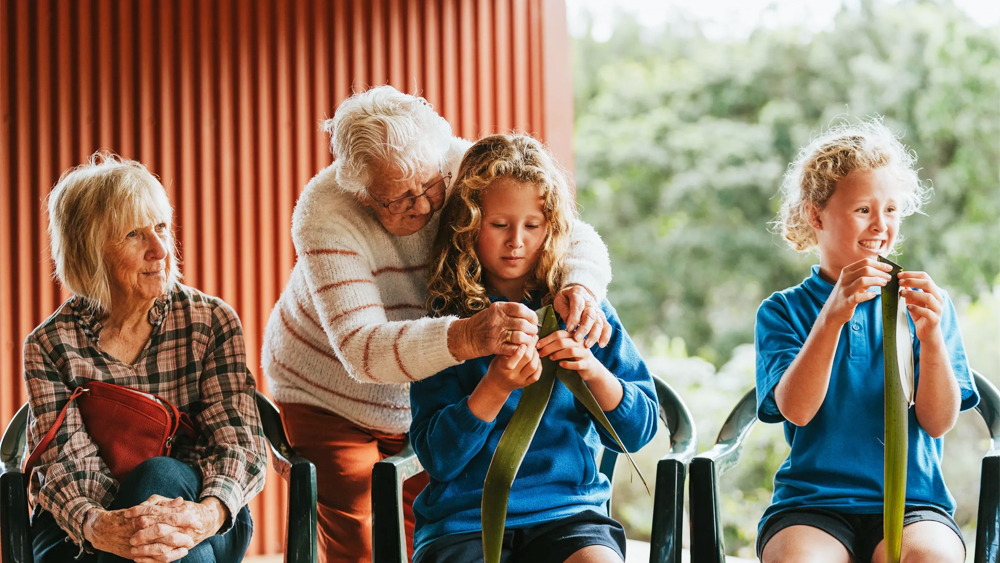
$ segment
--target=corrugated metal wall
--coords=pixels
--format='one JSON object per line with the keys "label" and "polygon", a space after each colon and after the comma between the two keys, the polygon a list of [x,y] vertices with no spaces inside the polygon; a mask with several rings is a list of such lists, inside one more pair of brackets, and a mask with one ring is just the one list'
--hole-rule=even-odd
{"label": "corrugated metal wall", "polygon": [[[25,397],[21,376],[22,339],[68,296],[52,279],[43,200],[63,170],[83,162],[96,149],[108,149],[146,164],[163,182],[173,203],[186,283],[225,299],[237,309],[246,330],[249,366],[258,366],[262,330],[294,263],[289,226],[294,202],[309,178],[332,159],[318,126],[353,89],[384,83],[425,96],[462,136],[469,138],[514,128],[540,135],[571,168],[572,90],[563,0],[346,0],[342,1],[222,0],[0,0],[0,315],[0,423],[4,426]],[[264,494],[251,504],[257,526],[250,554],[280,552],[284,525],[284,485],[272,472]]]}

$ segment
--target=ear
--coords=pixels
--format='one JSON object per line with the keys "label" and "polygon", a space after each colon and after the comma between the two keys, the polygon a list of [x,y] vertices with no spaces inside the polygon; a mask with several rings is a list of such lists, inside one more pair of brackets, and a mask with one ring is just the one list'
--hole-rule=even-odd
{"label": "ear", "polygon": [[809,225],[816,230],[823,230],[823,226],[819,208],[813,202],[808,202],[805,206],[805,212]]}
{"label": "ear", "polygon": [[352,193],[354,198],[363,206],[371,206],[371,199],[368,195],[368,191],[363,189]]}

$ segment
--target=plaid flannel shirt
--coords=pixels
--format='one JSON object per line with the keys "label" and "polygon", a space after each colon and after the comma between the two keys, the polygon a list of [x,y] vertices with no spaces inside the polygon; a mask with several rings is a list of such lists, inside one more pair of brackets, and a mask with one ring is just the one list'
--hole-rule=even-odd
{"label": "plaid flannel shirt", "polygon": [[[26,338],[24,349],[24,373],[30,404],[28,443],[33,449],[47,432],[75,388],[86,382],[97,380],[134,387],[163,397],[191,416],[199,433],[195,439],[178,434],[171,456],[201,470],[202,488],[198,501],[212,495],[224,503],[230,514],[220,533],[227,531],[241,508],[264,487],[267,446],[256,407],[254,380],[246,367],[242,327],[234,310],[221,300],[178,284],[171,292],[159,298],[149,312],[152,334],[137,360],[130,365],[113,358],[99,348],[102,325],[83,298],[73,296]],[[119,487],[89,437],[75,403],[67,409],[66,419],[33,471],[29,488],[32,504],[51,513],[73,542],[84,547],[83,517],[90,508],[108,508]]]}

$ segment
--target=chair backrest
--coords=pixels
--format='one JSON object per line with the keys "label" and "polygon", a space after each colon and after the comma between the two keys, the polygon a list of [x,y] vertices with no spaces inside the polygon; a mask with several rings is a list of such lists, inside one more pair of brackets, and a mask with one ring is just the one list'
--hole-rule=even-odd
{"label": "chair backrest", "polygon": [[26,402],[16,413],[8,425],[0,442],[0,474],[21,471],[21,464],[27,452],[28,446],[26,438],[26,433],[29,410],[29,406]]}
{"label": "chair backrest", "polygon": [[294,452],[286,436],[277,406],[267,397],[258,390],[255,394],[256,403],[260,417],[264,433],[276,458],[281,462],[290,465]]}
{"label": "chair backrest", "polygon": [[996,386],[984,376],[973,369],[972,373],[980,396],[980,401],[976,407],[976,409],[982,416],[990,434],[991,443],[990,448],[991,453],[1000,449],[1000,392]]}

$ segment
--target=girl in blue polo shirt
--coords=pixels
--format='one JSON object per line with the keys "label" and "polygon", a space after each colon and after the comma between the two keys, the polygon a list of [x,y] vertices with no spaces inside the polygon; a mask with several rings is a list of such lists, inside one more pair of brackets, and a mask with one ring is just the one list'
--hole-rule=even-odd
{"label": "girl in blue polo shirt", "polygon": [[[518,403],[522,388],[536,381],[541,373],[540,357],[549,357],[563,367],[579,371],[629,451],[637,451],[655,435],[659,410],[650,373],[607,300],[600,305],[614,331],[607,347],[588,349],[583,337],[560,330],[540,340],[519,333],[506,336],[519,344],[511,356],[479,357],[411,385],[411,442],[431,481],[415,501],[414,563],[482,561],[481,512],[483,485],[495,448]],[[432,263],[429,289],[431,308],[437,314],[468,316],[498,300],[520,303],[534,309],[550,301],[560,284],[575,208],[565,177],[539,141],[523,135],[494,135],[481,139],[467,151],[457,176],[454,193],[444,211]],[[511,489],[501,561],[536,563],[587,562],[623,562],[626,542],[622,526],[607,516],[605,505],[610,496],[610,483],[598,470],[594,459],[601,447],[618,448],[565,386],[557,381],[540,424]]]}
{"label": "girl in blue polo shirt", "polygon": [[[915,157],[878,119],[835,127],[802,149],[782,185],[783,201],[778,224],[791,247],[803,252],[817,247],[820,263],[800,285],[772,294],[758,309],[756,328],[758,417],[762,422],[782,422],[791,451],[775,476],[772,502],[760,522],[756,552],[763,562],[883,562],[884,431],[881,289],[890,279],[890,267],[876,260],[893,252],[902,218],[920,210],[929,194],[914,170]],[[971,377],[953,304],[926,272],[906,271],[898,275],[914,338],[916,403],[909,411],[909,447],[902,561],[964,562],[964,540],[953,519],[954,501],[941,476],[942,437],[954,424],[960,411],[975,407],[979,398]]]}

